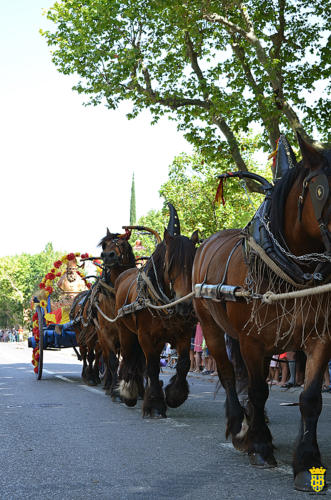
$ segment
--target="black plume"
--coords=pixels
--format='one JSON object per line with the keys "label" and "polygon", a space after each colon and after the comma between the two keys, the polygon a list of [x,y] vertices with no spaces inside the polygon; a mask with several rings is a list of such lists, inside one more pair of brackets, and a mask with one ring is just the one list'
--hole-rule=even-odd
{"label": "black plume", "polygon": [[169,233],[173,236],[177,236],[180,235],[180,224],[177,212],[174,206],[170,203],[168,203],[168,205],[170,213],[170,217],[167,229]]}

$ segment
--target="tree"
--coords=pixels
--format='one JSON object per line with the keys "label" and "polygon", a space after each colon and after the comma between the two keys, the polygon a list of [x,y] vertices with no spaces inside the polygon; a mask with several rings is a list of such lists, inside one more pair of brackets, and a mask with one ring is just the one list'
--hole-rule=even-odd
{"label": "tree", "polygon": [[[225,162],[219,163],[207,164],[201,155],[197,153],[191,155],[183,154],[176,157],[169,168],[169,180],[161,186],[159,193],[166,201],[170,201],[177,209],[180,221],[182,234],[189,236],[195,229],[199,229],[200,237],[205,238],[221,229],[244,227],[252,217],[261,200],[261,194],[251,194],[248,199],[243,182],[236,180],[228,181],[224,187],[225,205],[219,206],[215,204],[215,199],[218,183],[217,175],[229,169],[230,165]],[[247,158],[247,163],[250,170],[264,176],[270,174],[270,169],[260,170],[254,165],[252,159]],[[248,156],[252,156],[254,142],[247,140],[247,147],[250,151]]]}
{"label": "tree", "polygon": [[62,255],[58,252],[54,251],[52,244],[48,243],[45,248],[41,253],[33,255],[23,253],[20,255],[0,258],[0,326],[5,327],[11,327],[14,325],[23,325],[25,320],[24,317],[24,312],[29,306],[31,298],[39,283],[43,277],[53,266],[53,262]]}
{"label": "tree", "polygon": [[249,168],[237,138],[238,131],[247,132],[252,125],[261,124],[263,131],[260,147],[274,150],[280,131],[290,134],[299,130],[302,135],[317,133],[322,140],[330,140],[329,124],[330,106],[326,92],[314,97],[310,93],[329,78],[328,62],[330,55],[327,33],[329,12],[324,0],[246,0],[198,0],[121,0],[65,0],[57,2],[47,13],[48,19],[54,23],[54,30],[42,32],[52,50],[53,60],[59,71],[65,74],[76,74],[81,78],[73,89],[89,97],[88,103],[96,105],[103,102],[111,109],[115,109],[122,100],[130,100],[134,106],[128,118],[133,118],[144,108],[150,109],[155,123],[164,114],[177,121],[178,128],[209,162],[220,156],[232,159],[240,171]]}
{"label": "tree", "polygon": [[[140,217],[137,224],[143,226],[148,227],[158,232],[161,238],[163,239],[164,228],[167,227],[169,217],[168,212],[168,208],[164,208],[163,210],[151,210],[144,216]],[[151,233],[147,234],[143,234],[140,232],[134,231],[132,235],[132,241],[138,239],[142,242],[142,246],[146,249],[140,253],[146,256],[151,255],[154,250],[156,246],[156,239]]]}
{"label": "tree", "polygon": [[134,174],[133,172],[132,179],[131,189],[130,208],[130,225],[135,225],[136,221],[136,206],[135,189],[135,185]]}
{"label": "tree", "polygon": [[[227,181],[224,188],[225,205],[218,206],[215,202],[215,196],[219,182],[218,175],[231,169],[231,164],[230,160],[223,159],[213,163],[207,163],[202,155],[196,152],[192,155],[182,154],[177,156],[169,167],[168,180],[160,187],[159,194],[164,200],[164,205],[161,211],[152,210],[145,216],[139,219],[138,224],[150,227],[158,231],[162,238],[164,229],[168,225],[169,215],[167,203],[171,202],[178,212],[182,234],[189,236],[198,228],[200,238],[206,238],[218,230],[236,227],[240,228],[245,226],[252,217],[263,198],[259,193],[248,194],[244,182],[237,179]],[[245,153],[246,162],[250,170],[271,180],[271,170],[267,164],[263,168],[255,163],[254,155],[258,138],[250,135],[239,139],[240,146]],[[154,248],[154,242],[140,234],[134,234],[133,239],[138,238],[143,241],[143,245],[151,253]]]}

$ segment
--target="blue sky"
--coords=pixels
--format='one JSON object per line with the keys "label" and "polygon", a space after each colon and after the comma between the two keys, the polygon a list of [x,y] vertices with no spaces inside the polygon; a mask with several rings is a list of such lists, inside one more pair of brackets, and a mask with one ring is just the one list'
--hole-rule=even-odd
{"label": "blue sky", "polygon": [[103,107],[82,107],[83,98],[70,90],[76,79],[58,73],[53,65],[47,44],[39,33],[39,29],[47,27],[47,21],[41,11],[55,3],[47,0],[11,0],[2,3],[0,20],[1,72],[0,86],[1,110],[0,132],[1,192],[0,198],[1,234],[0,256],[40,252],[50,240],[57,250],[69,251],[92,252],[108,227],[113,232],[120,231],[122,225],[129,223],[129,207],[132,172],[135,172],[137,216],[145,215],[148,210],[162,206],[157,190],[167,178],[168,166],[176,155],[184,151],[191,152],[191,147],[177,130],[175,124],[165,119],[151,127],[148,111],[130,122],[125,118],[126,104],[116,111],[110,111]]}

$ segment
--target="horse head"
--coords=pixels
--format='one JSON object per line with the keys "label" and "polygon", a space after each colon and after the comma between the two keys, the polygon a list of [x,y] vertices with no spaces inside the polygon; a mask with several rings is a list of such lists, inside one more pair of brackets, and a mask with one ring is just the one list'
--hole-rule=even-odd
{"label": "horse head", "polygon": [[[164,234],[164,243],[166,247],[164,261],[164,281],[172,296],[176,300],[189,294],[192,290],[192,270],[194,258],[196,250],[196,245],[199,240],[198,235],[198,231],[195,231],[190,238],[178,234],[173,237],[166,228]],[[192,299],[188,299],[176,305],[176,312],[184,316],[189,314],[192,310]]]}
{"label": "horse head", "polygon": [[130,230],[123,234],[111,233],[107,227],[107,233],[105,237],[101,240],[98,246],[101,246],[102,250],[101,255],[105,268],[111,269],[109,268],[119,267],[130,268],[135,266],[135,258],[129,240],[131,234]]}
{"label": "horse head", "polygon": [[301,193],[299,197],[298,210],[298,216],[302,221],[305,226],[307,233],[311,238],[320,240],[323,244],[327,252],[331,252],[331,150],[318,150],[314,147],[305,141],[298,135],[299,144],[302,154],[302,165],[305,175],[303,180]]}
{"label": "horse head", "polygon": [[319,150],[305,141],[298,134],[298,139],[302,156],[302,161],[293,170],[296,177],[293,187],[289,193],[284,212],[285,235],[290,247],[296,254],[312,252],[331,252],[331,150]]}

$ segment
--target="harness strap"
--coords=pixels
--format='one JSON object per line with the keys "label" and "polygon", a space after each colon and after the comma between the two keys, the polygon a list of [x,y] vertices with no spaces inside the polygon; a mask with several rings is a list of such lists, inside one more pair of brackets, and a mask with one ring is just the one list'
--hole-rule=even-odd
{"label": "harness strap", "polygon": [[113,294],[115,294],[115,290],[113,286],[107,284],[105,281],[101,280],[99,282],[101,286],[105,288],[105,289],[109,291]]}
{"label": "harness strap", "polygon": [[303,289],[307,287],[296,282],[277,265],[256,242],[251,236],[246,239],[247,244],[254,250],[265,263],[276,275],[297,288]]}
{"label": "harness strap", "polygon": [[161,298],[155,289],[151,281],[148,277],[144,271],[140,271],[140,275],[142,279],[147,285],[153,297],[158,301],[162,303],[171,303],[166,295],[164,295],[164,298]]}

